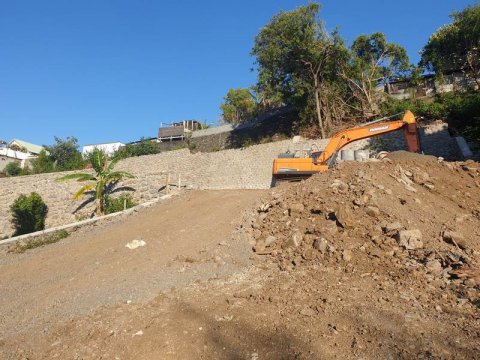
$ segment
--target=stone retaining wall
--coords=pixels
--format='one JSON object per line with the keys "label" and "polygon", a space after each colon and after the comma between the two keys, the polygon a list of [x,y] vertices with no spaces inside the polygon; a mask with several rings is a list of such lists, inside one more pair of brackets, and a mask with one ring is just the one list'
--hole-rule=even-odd
{"label": "stone retaining wall", "polygon": [[[187,148],[158,154],[124,159],[117,165],[117,169],[128,171],[135,175],[136,179],[130,179],[121,184],[135,188],[133,195],[138,204],[159,197],[166,181],[166,174],[170,174],[171,183],[177,183],[179,176],[183,186],[198,189],[250,189],[269,188],[271,183],[271,171],[273,159],[280,153],[287,150],[294,151],[308,148],[315,143],[320,148],[324,148],[328,140],[308,141],[294,144],[291,140],[257,145],[245,148],[206,153],[191,153]],[[72,196],[81,184],[75,181],[60,182],[54,181],[64,173],[54,173],[10,178],[0,178],[0,239],[12,235],[9,207],[17,196],[35,191],[39,193],[50,208],[46,222],[47,227],[62,225],[87,217],[93,210],[93,204],[75,212],[81,202],[71,200]],[[423,129],[423,146],[429,149],[428,153],[450,159],[452,141],[444,127],[435,125],[437,127]],[[382,144],[388,150],[402,149],[402,134],[398,133],[381,136],[377,144]],[[372,140],[364,140],[350,145],[350,149],[366,148]]]}

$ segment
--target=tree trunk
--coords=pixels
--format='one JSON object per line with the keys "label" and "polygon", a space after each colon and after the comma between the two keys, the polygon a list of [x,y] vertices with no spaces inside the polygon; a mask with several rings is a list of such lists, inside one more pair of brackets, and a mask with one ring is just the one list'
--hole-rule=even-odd
{"label": "tree trunk", "polygon": [[102,200],[101,198],[96,198],[95,202],[96,206],[95,211],[96,216],[100,216],[103,215],[103,211]]}
{"label": "tree trunk", "polygon": [[317,85],[317,81],[315,81],[315,92],[314,90],[315,95],[316,109],[317,114],[317,118],[321,133],[321,137],[324,138],[325,138],[325,132],[324,125],[321,112],[321,108],[319,94],[319,90]]}
{"label": "tree trunk", "polygon": [[477,70],[476,72],[476,67],[474,66],[475,60],[473,60],[471,59],[472,55],[468,52],[466,57],[467,61],[467,64],[470,69],[470,71],[477,86],[477,90],[480,90],[480,80],[478,77],[479,72]]}

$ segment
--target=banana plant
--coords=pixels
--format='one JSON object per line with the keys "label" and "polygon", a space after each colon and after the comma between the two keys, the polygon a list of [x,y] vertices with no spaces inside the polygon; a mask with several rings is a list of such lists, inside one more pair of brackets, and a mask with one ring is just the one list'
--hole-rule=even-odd
{"label": "banana plant", "polygon": [[94,175],[87,173],[76,173],[66,175],[57,179],[59,181],[76,180],[79,182],[87,182],[89,183],[83,186],[74,194],[73,199],[77,200],[86,194],[94,195],[95,205],[95,215],[100,216],[104,214],[105,203],[108,196],[113,190],[116,184],[120,181],[126,178],[134,178],[133,174],[123,171],[114,171],[114,167],[119,159],[114,159],[109,162],[108,157],[105,152],[99,149],[94,149],[88,156],[91,165],[96,175]]}

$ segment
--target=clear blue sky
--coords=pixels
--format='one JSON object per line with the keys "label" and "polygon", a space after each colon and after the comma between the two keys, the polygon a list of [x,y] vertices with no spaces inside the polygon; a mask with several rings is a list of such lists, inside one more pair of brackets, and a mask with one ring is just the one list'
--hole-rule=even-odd
{"label": "clear blue sky", "polygon": [[[115,141],[132,141],[144,136],[155,136],[159,124],[193,118],[216,123],[220,113],[219,105],[228,88],[253,85],[256,75],[251,70],[254,60],[249,54],[255,34],[280,10],[290,10],[308,2],[291,0],[250,0],[236,1],[214,0],[195,1],[129,0],[0,0],[0,139],[8,141],[13,137],[40,144],[53,144],[53,136],[76,136],[81,144]],[[448,14],[476,2],[464,0],[323,0],[321,16],[329,29],[339,26],[342,35],[350,43],[358,34],[379,31],[386,33],[387,39],[405,46],[413,63],[419,61],[418,53],[434,30],[449,21]]]}

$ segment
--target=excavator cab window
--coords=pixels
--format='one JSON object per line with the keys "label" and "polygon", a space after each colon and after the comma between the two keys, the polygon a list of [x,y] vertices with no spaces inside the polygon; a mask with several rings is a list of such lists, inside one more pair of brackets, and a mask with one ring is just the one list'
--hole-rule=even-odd
{"label": "excavator cab window", "polygon": [[322,153],[322,151],[316,151],[318,152],[313,152],[312,151],[311,156],[313,160],[313,163],[317,164],[318,159]]}
{"label": "excavator cab window", "polygon": [[293,153],[288,152],[284,153],[280,153],[278,156],[278,158],[294,158],[295,156],[295,154]]}

